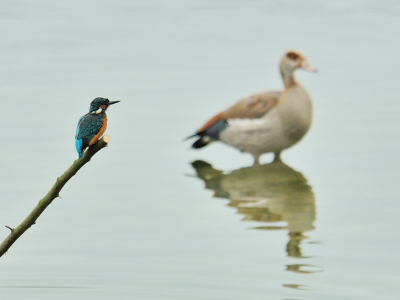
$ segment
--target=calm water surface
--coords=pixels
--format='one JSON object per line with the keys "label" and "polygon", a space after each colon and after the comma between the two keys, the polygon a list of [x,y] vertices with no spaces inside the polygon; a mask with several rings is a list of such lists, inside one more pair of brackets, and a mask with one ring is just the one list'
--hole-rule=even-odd
{"label": "calm water surface", "polygon": [[[398,84],[400,65],[399,55],[400,7],[397,1],[167,1],[60,1],[0,1],[0,95],[2,104],[0,162],[0,239],[6,238],[8,231],[3,225],[17,226],[45,194],[56,179],[77,157],[73,139],[78,118],[86,112],[92,99],[101,96],[123,102],[110,108],[108,133],[112,138],[110,146],[103,150],[68,183],[60,195],[33,226],[0,260],[0,299],[7,299],[302,299],[399,299],[400,289],[399,189],[400,151],[398,116],[400,112]],[[297,78],[309,91],[314,101],[314,121],[310,131],[301,143],[283,154],[286,165],[268,165],[253,169],[251,157],[227,146],[215,144],[200,151],[193,151],[182,140],[214,114],[241,98],[260,91],[283,87],[276,67],[279,57],[290,48],[300,48],[321,72],[314,74],[298,71]],[[262,161],[267,164],[272,158],[266,154]]]}

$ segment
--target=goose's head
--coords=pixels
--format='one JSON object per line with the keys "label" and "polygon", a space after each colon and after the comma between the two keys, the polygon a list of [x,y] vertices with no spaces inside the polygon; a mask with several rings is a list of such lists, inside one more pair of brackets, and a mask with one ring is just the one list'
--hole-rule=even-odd
{"label": "goose's head", "polygon": [[300,51],[296,50],[291,50],[286,53],[285,53],[281,59],[280,64],[280,69],[283,75],[290,75],[298,68],[304,69],[305,70],[309,72],[317,72],[317,70],[313,67],[311,65],[307,60],[305,56]]}

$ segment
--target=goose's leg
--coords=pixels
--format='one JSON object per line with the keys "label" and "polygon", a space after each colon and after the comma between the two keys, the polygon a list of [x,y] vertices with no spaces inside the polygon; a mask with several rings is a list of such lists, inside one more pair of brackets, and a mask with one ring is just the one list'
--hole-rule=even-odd
{"label": "goose's leg", "polygon": [[274,158],[273,163],[282,163],[282,161],[280,157],[281,152],[276,152],[278,153],[274,153]]}
{"label": "goose's leg", "polygon": [[253,154],[254,160],[253,166],[259,166],[260,165],[259,161],[260,155],[257,155]]}

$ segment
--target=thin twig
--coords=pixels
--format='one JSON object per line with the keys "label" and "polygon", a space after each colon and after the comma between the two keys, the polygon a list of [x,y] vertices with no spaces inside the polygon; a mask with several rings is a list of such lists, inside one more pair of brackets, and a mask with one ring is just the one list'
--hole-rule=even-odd
{"label": "thin twig", "polygon": [[99,140],[85,152],[82,158],[75,160],[71,167],[66,171],[59,177],[57,179],[54,185],[43,199],[41,199],[37,205],[24,221],[15,229],[8,226],[5,226],[12,231],[7,237],[0,245],[0,257],[4,255],[7,251],[20,236],[28,229],[32,226],[47,207],[54,199],[58,197],[61,190],[68,181],[88,162],[89,162],[94,155],[103,148],[107,146],[110,141],[110,137],[106,135]]}
{"label": "thin twig", "polygon": [[9,229],[10,229],[10,230],[12,233],[15,229],[8,226],[4,226]]}

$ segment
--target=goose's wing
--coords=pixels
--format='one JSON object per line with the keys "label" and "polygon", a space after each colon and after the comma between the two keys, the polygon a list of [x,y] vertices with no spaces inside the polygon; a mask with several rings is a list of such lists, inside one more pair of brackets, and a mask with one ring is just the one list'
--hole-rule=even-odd
{"label": "goose's wing", "polygon": [[267,114],[273,107],[275,107],[282,92],[274,91],[269,91],[267,92],[259,93],[246,98],[239,101],[227,110],[220,113],[213,117],[200,128],[197,133],[203,132],[221,121],[231,119],[254,119],[261,118]]}
{"label": "goose's wing", "polygon": [[272,92],[268,91],[270,92],[265,92],[256,94],[249,97],[241,100],[231,107],[224,112],[225,119],[237,119],[235,118],[244,119],[254,119],[261,118],[267,114],[273,107],[275,107],[282,92]]}

